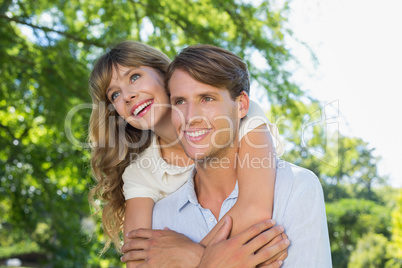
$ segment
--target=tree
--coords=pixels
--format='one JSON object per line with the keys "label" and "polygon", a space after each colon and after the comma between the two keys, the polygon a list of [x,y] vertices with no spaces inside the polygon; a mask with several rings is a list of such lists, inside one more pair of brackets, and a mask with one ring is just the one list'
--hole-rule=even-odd
{"label": "tree", "polygon": [[[265,0],[258,6],[232,0],[164,1],[143,0],[93,1],[86,0],[54,1],[4,0],[0,5],[0,56],[2,60],[0,83],[0,166],[6,168],[0,170],[0,246],[11,255],[15,245],[19,245],[20,254],[34,252],[39,260],[45,263],[51,262],[55,265],[69,267],[100,264],[96,252],[102,248],[100,226],[93,226],[88,219],[90,212],[86,197],[92,182],[89,165],[89,153],[85,145],[90,108],[90,100],[87,83],[90,69],[95,59],[110,45],[125,39],[134,39],[159,48],[171,57],[186,44],[205,43],[217,45],[233,51],[250,63],[253,57],[260,54],[261,60],[259,69],[249,64],[251,77],[268,91],[271,102],[287,106],[304,93],[289,80],[290,75],[283,66],[292,58],[285,46],[284,36],[291,34],[283,25],[286,20],[287,4],[277,8]],[[91,243],[87,242],[86,235],[95,235]],[[117,264],[119,259],[114,255],[111,259]]]}
{"label": "tree", "polygon": [[[390,214],[390,208],[377,204],[372,201],[360,199],[342,199],[337,202],[333,202],[326,205],[327,216],[333,263],[334,267],[346,267],[349,261],[349,257],[355,249],[360,237],[370,233],[380,234],[388,240],[390,237],[389,227],[391,219]],[[372,241],[372,238],[365,238],[363,244],[367,240]]]}
{"label": "tree", "polygon": [[399,196],[397,200],[396,206],[392,213],[392,238],[388,246],[387,256],[391,259],[387,262],[386,267],[402,267],[402,192],[401,190]]}
{"label": "tree", "polygon": [[[0,204],[0,258],[33,253],[38,261],[64,267],[85,266],[120,265],[113,248],[104,256],[98,257],[103,237],[100,226],[89,219],[91,213],[86,197],[93,184],[89,166],[90,155],[86,143],[88,121],[91,109],[87,83],[90,70],[96,58],[106,50],[108,46],[126,39],[139,40],[160,49],[172,58],[186,44],[207,43],[230,49],[248,62],[254,87],[266,89],[271,106],[270,120],[276,122],[286,141],[285,159],[314,171],[321,179],[328,203],[328,215],[334,259],[345,265],[360,236],[369,232],[379,232],[388,238],[388,211],[373,202],[350,200],[357,197],[372,200],[380,199],[371,186],[384,180],[378,175],[373,150],[362,139],[331,135],[325,125],[321,104],[305,95],[291,80],[291,75],[285,67],[293,58],[286,46],[284,36],[292,37],[291,30],[285,27],[289,10],[286,0],[282,6],[266,0],[257,5],[234,0],[159,0],[118,0],[114,1],[64,0],[5,0],[0,3],[0,55],[2,62],[0,73],[0,168]],[[350,246],[343,257],[343,244]],[[323,153],[317,158],[313,151]],[[324,124],[312,124],[320,119]],[[372,221],[372,227],[367,225],[368,220]],[[368,215],[373,210],[376,217]]]}
{"label": "tree", "polygon": [[352,252],[350,260],[348,267],[355,268],[379,268],[384,267],[385,263],[386,249],[388,240],[383,235],[371,233],[368,233],[358,240],[356,249]]}

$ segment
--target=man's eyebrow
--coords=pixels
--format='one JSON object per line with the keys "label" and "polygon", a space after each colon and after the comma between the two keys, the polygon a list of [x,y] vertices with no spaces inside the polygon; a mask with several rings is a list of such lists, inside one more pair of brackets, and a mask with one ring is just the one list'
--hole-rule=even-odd
{"label": "man's eyebrow", "polygon": [[183,98],[184,97],[172,95],[170,97],[171,102],[172,101]]}
{"label": "man's eyebrow", "polygon": [[[197,94],[196,97],[201,98],[208,96],[212,96],[218,98],[219,98],[220,95],[219,92],[218,92],[214,90],[209,90],[211,91],[207,91]],[[179,99],[186,99],[186,97],[178,95],[174,95],[172,94],[171,93],[170,98],[171,101]]]}
{"label": "man's eyebrow", "polygon": [[213,96],[218,96],[220,95],[218,91],[213,90],[213,91],[211,90],[209,91],[203,92],[199,94],[198,95],[198,96],[203,97],[212,95]]}

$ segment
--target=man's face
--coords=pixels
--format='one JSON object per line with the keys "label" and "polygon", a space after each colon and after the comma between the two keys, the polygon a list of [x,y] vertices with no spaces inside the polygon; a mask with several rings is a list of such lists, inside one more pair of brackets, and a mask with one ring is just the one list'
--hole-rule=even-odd
{"label": "man's face", "polygon": [[[237,146],[239,123],[241,116],[239,112],[240,103],[238,99],[232,100],[228,90],[211,86],[197,81],[185,72],[181,70],[175,70],[169,82],[169,86],[171,95],[170,99],[173,108],[172,117],[172,121],[182,146],[189,157],[193,159],[202,159],[215,157],[220,158],[226,155],[232,151],[237,151]],[[236,148],[232,145],[236,144]]]}

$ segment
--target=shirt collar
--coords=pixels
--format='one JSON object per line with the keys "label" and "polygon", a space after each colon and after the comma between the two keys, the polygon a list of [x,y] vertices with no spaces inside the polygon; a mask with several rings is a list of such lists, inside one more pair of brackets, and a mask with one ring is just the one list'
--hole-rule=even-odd
{"label": "shirt collar", "polygon": [[[196,169],[194,168],[188,180],[184,186],[183,191],[179,200],[177,203],[177,209],[179,213],[186,205],[190,203],[196,206],[200,205],[199,204],[195,191],[194,182],[195,175],[196,173]],[[225,200],[225,201],[231,199],[237,199],[238,197],[238,182],[236,181],[235,187],[233,191],[231,193]]]}
{"label": "shirt collar", "polygon": [[188,180],[183,187],[183,192],[177,206],[178,211],[180,212],[183,207],[189,203],[191,203],[195,205],[198,205],[198,200],[195,191],[194,182],[194,178],[196,173],[196,169],[194,167],[193,170],[190,175]]}
{"label": "shirt collar", "polygon": [[152,163],[153,166],[157,165],[155,168],[154,166],[155,172],[154,176],[158,176],[160,178],[166,173],[170,175],[174,175],[181,174],[185,172],[194,167],[194,164],[187,166],[182,167],[180,166],[171,165],[169,164],[162,158],[160,150],[160,146],[158,142],[158,136],[154,134],[153,134],[151,142],[151,154],[152,160],[156,163]]}

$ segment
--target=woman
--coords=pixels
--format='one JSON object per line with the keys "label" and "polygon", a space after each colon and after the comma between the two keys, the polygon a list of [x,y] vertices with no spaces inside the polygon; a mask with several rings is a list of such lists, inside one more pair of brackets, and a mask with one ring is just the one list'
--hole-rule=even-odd
{"label": "woman", "polygon": [[[186,156],[178,141],[171,123],[172,110],[169,104],[169,97],[164,88],[164,76],[170,61],[168,57],[156,49],[134,41],[126,41],[119,44],[98,59],[90,76],[90,90],[95,108],[92,113],[90,121],[90,139],[93,146],[91,163],[94,177],[98,181],[96,186],[89,194],[90,201],[95,205],[94,199],[95,195],[104,202],[102,214],[103,228],[108,237],[104,252],[112,241],[118,251],[120,246],[120,233],[124,224],[124,233],[137,228],[151,228],[152,218],[152,209],[155,202],[179,188],[189,178],[194,162]],[[247,165],[238,171],[239,200],[228,213],[234,220],[231,236],[264,219],[271,218],[275,175],[275,151],[269,131],[260,131],[267,130],[268,121],[259,107],[254,103],[241,125],[241,130],[244,134],[240,141],[239,162],[248,157],[252,159],[256,157],[270,157],[271,168],[251,168]],[[200,244],[206,245],[223,223],[221,220]],[[143,159],[151,159],[151,163],[163,163],[145,167],[141,164]],[[257,149],[253,145],[268,145]],[[268,196],[266,189],[271,189]]]}

